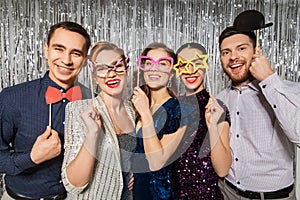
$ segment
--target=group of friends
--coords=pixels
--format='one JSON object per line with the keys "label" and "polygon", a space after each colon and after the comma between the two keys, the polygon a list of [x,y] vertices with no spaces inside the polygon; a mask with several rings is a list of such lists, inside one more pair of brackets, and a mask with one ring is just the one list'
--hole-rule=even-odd
{"label": "group of friends", "polygon": [[[300,146],[300,93],[300,83],[283,80],[273,69],[269,61],[260,50],[256,50],[256,34],[251,31],[239,31],[230,26],[224,29],[219,38],[220,59],[223,70],[231,80],[231,84],[215,97],[205,87],[207,69],[204,64],[208,51],[200,44],[191,42],[184,44],[175,52],[163,43],[153,42],[146,47],[138,58],[138,65],[141,84],[133,89],[133,94],[125,94],[130,67],[128,58],[122,49],[113,43],[104,41],[96,42],[89,51],[91,44],[90,36],[82,26],[76,23],[67,21],[51,25],[44,51],[49,69],[42,78],[5,88],[0,92],[0,172],[3,173],[4,192],[1,200],[22,199],[38,199],[49,200],[53,199],[88,200],[108,199],[117,200],[134,200],[204,199],[211,200],[228,199],[279,199],[296,200],[293,169],[294,144]],[[84,65],[88,65],[92,77],[100,91],[97,95],[77,81],[77,77]],[[170,84],[177,77],[184,86],[185,94],[180,96],[175,93]],[[59,98],[49,104],[49,99],[54,92]]]}

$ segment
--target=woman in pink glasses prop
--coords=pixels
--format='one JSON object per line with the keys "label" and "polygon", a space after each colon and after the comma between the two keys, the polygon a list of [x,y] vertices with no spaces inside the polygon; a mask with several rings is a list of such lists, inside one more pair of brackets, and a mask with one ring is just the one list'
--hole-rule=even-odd
{"label": "woman in pink glasses prop", "polygon": [[145,85],[135,88],[132,98],[132,102],[137,112],[136,128],[137,132],[137,147],[136,154],[133,160],[134,180],[134,185],[133,192],[135,200],[173,199],[172,194],[170,178],[169,159],[175,150],[182,136],[178,131],[185,127],[180,127],[180,108],[179,103],[172,91],[167,87],[173,76],[172,70],[173,65],[176,61],[176,56],[173,50],[169,49],[164,43],[152,43],[145,48],[138,60],[138,65],[143,74]]}

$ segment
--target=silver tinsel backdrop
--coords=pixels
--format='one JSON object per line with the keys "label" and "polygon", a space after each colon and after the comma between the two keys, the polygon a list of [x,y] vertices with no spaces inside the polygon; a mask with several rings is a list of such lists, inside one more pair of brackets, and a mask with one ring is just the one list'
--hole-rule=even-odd
{"label": "silver tinsel backdrop", "polygon": [[[218,36],[225,27],[233,24],[234,17],[241,12],[248,9],[257,9],[265,15],[265,21],[275,23],[272,27],[262,30],[260,34],[260,40],[264,54],[270,58],[273,66],[283,78],[299,82],[300,69],[300,0],[233,0],[229,1],[207,0],[98,0],[62,0],[58,1],[52,0],[0,0],[0,17],[1,21],[0,30],[0,89],[26,81],[41,77],[47,69],[46,63],[43,54],[43,46],[46,41],[48,28],[56,22],[68,20],[80,23],[89,31],[93,42],[104,40],[110,41],[122,47],[131,57],[132,69],[129,80],[133,80],[133,72],[136,68],[136,60],[138,55],[145,46],[151,42],[156,41],[163,42],[175,50],[184,43],[193,41],[201,43],[206,46],[210,55],[209,62],[209,75],[213,94],[218,93],[228,81],[222,72],[219,60],[218,43]],[[82,82],[87,82],[87,73],[85,68],[79,77]],[[137,83],[132,81],[129,85],[129,90]]]}
{"label": "silver tinsel backdrop", "polygon": [[[197,0],[62,0],[58,1],[52,0],[0,0],[0,89],[40,77],[44,74],[47,68],[43,53],[43,45],[45,44],[49,27],[56,22],[68,20],[80,23],[87,29],[91,36],[93,42],[104,40],[115,43],[124,49],[131,58],[131,70],[129,80],[134,80],[134,73],[137,57],[145,46],[151,42],[156,41],[163,42],[175,50],[185,42],[198,42],[206,46],[209,53],[209,74],[213,94],[217,93],[229,82],[222,72],[219,60],[218,43],[218,36],[225,27],[233,24],[234,17],[244,10],[255,9],[263,13],[267,22],[274,22],[273,26],[260,32],[260,41],[264,54],[269,57],[273,67],[285,80],[300,81],[300,0]],[[85,68],[79,78],[81,82],[87,83],[87,72]],[[136,85],[136,81],[129,81],[128,90]],[[181,91],[178,83],[177,90]]]}

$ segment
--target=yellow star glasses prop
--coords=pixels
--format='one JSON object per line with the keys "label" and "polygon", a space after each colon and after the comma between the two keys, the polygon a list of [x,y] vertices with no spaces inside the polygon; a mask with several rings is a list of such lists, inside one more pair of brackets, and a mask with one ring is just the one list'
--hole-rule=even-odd
{"label": "yellow star glasses prop", "polygon": [[[208,68],[207,60],[209,56],[208,54],[200,54],[197,52],[195,52],[195,54],[192,60],[183,60],[183,59],[179,57],[178,60],[177,64],[174,65],[173,68],[176,72],[176,77],[178,77],[183,74],[185,73],[190,74],[192,74],[199,70],[201,68]],[[189,68],[190,65],[194,66],[193,67],[193,71],[191,72]]]}

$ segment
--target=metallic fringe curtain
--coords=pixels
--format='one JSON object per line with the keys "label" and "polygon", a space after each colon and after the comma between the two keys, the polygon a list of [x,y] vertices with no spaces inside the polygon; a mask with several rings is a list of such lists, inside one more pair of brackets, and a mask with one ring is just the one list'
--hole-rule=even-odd
{"label": "metallic fringe curtain", "polygon": [[[300,81],[300,0],[233,0],[229,1],[207,0],[78,0],[43,1],[36,0],[0,0],[0,89],[37,78],[42,76],[47,69],[43,53],[43,45],[45,44],[49,27],[56,22],[68,20],[80,23],[89,31],[93,42],[104,40],[112,42],[123,48],[131,58],[131,72],[129,78],[129,90],[138,83],[133,82],[136,69],[136,60],[142,49],[151,42],[156,41],[163,42],[175,50],[185,42],[197,42],[206,46],[209,54],[209,75],[213,94],[218,93],[228,82],[227,77],[223,74],[219,60],[218,43],[218,36],[225,27],[233,24],[234,18],[241,12],[248,9],[257,9],[265,15],[265,21],[275,23],[272,27],[261,30],[260,41],[264,54],[271,59],[273,68],[277,70],[282,77],[294,81]],[[78,79],[87,84],[87,73],[85,68]],[[180,93],[181,88],[177,87]]]}
{"label": "metallic fringe curtain", "polygon": [[[163,42],[175,50],[185,42],[197,42],[203,44],[207,49],[210,56],[208,61],[210,66],[208,72],[213,94],[217,93],[229,82],[222,71],[219,59],[218,42],[218,36],[225,27],[233,24],[233,20],[240,12],[250,9],[256,9],[264,14],[266,22],[273,22],[274,25],[261,31],[259,39],[263,52],[270,60],[274,69],[285,79],[300,82],[300,0],[226,0],[222,1],[214,0],[62,0],[58,1],[52,0],[0,0],[0,91],[6,87],[41,77],[47,69],[43,53],[43,46],[46,41],[48,29],[51,25],[60,21],[74,21],[83,25],[90,33],[93,43],[102,40],[113,42],[123,48],[131,58],[131,69],[129,77],[128,93],[137,84],[135,80],[136,62],[138,56],[146,45],[154,41]],[[80,74],[79,80],[88,85],[87,67]],[[299,175],[300,156],[299,154],[296,170]],[[177,87],[179,94],[182,89],[177,82]]]}

